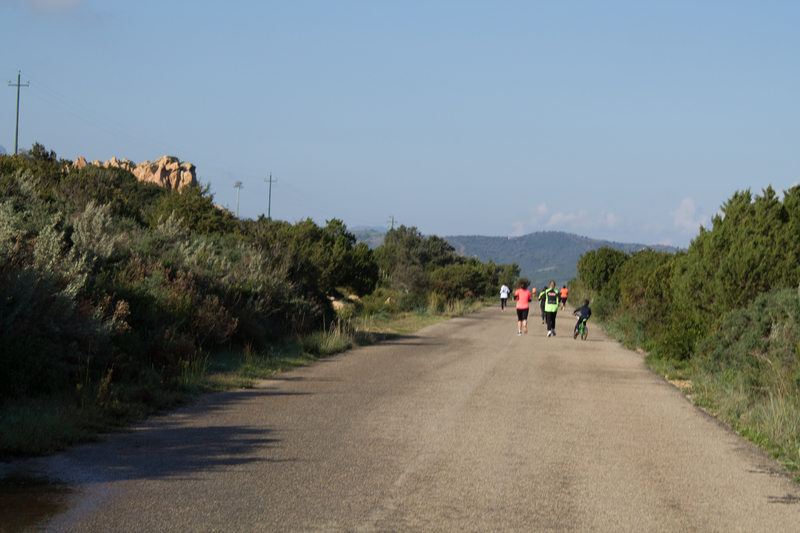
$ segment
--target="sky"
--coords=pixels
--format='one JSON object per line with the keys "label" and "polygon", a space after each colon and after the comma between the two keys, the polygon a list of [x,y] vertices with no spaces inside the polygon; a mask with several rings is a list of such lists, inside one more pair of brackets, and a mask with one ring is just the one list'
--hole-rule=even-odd
{"label": "sky", "polygon": [[167,154],[195,164],[201,184],[209,184],[217,203],[237,210],[236,181],[242,181],[237,209],[243,219],[267,215],[294,223],[309,217],[321,225],[336,217],[350,227],[416,226],[423,234],[517,236],[539,231],[563,231],[598,239],[686,247],[736,191],[788,190],[800,181],[800,1],[459,1],[31,0],[0,0],[0,81],[12,84],[0,90],[0,145],[13,154],[18,70],[21,75],[19,126],[19,149],[29,149],[36,141],[66,159],[151,161]]}

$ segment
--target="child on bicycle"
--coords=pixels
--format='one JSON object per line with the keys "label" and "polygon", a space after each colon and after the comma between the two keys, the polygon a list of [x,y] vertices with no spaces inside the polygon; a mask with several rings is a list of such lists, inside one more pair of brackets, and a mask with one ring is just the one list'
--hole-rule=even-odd
{"label": "child on bicycle", "polygon": [[590,317],[592,313],[589,307],[589,301],[584,299],[583,306],[575,310],[573,313],[574,316],[579,316],[579,319],[577,320],[574,332],[574,338],[576,338],[578,334],[580,325],[586,323]]}

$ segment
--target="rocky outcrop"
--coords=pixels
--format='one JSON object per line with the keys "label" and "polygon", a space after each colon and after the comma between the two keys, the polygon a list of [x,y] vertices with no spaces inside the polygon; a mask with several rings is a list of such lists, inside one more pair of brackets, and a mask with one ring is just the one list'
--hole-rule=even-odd
{"label": "rocky outcrop", "polygon": [[104,163],[99,161],[88,162],[81,156],[72,164],[71,169],[79,169],[89,165],[100,166],[106,168],[121,168],[132,172],[139,181],[157,184],[164,187],[178,190],[186,186],[198,186],[195,167],[192,163],[180,162],[177,158],[165,156],[152,162],[148,161],[136,164],[126,158],[120,160],[115,157]]}

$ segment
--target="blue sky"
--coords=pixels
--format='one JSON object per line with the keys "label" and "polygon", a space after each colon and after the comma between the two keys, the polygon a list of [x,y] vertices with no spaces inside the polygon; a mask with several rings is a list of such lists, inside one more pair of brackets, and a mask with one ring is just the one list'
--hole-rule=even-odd
{"label": "blue sky", "polygon": [[[238,206],[243,218],[267,213],[269,172],[274,176],[271,215],[287,221],[341,219],[349,226],[386,226],[389,219],[438,235],[518,235],[553,229],[615,241],[686,246],[736,190],[787,189],[800,181],[800,2],[625,1],[406,1],[0,0],[0,80],[15,83],[18,69],[30,86],[21,89],[19,146],[26,149],[37,141],[64,158],[153,160],[167,154],[195,164],[200,181],[211,184],[217,203],[236,209],[236,180],[244,183]],[[0,145],[13,152],[16,90],[6,86],[0,93]]]}

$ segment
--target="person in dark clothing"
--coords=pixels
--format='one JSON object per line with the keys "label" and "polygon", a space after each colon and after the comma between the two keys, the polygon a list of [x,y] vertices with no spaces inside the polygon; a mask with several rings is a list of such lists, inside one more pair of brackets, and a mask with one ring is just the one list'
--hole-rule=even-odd
{"label": "person in dark clothing", "polygon": [[559,294],[555,287],[555,281],[551,281],[549,286],[546,290],[543,298],[545,315],[548,331],[547,335],[548,337],[556,335],[555,327],[556,323],[556,317],[559,305]]}
{"label": "person in dark clothing", "polygon": [[580,325],[583,321],[585,323],[590,317],[592,313],[589,307],[589,301],[584,299],[583,306],[577,309],[572,314],[580,317],[576,323],[574,333],[574,337],[577,337]]}
{"label": "person in dark clothing", "polygon": [[544,296],[546,289],[547,291],[547,286],[546,286],[541,289],[541,290],[539,294],[540,308],[541,310],[542,324],[545,324],[546,319],[545,310],[545,301]]}

